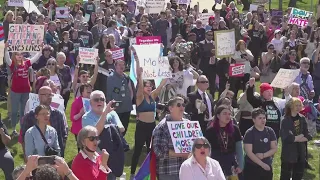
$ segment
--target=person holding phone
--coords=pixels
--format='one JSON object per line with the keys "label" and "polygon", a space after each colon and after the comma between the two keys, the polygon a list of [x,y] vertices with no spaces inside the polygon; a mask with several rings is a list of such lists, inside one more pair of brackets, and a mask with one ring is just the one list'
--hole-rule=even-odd
{"label": "person holding phone", "polygon": [[150,144],[152,136],[152,133],[156,125],[155,120],[156,104],[156,100],[161,90],[166,83],[168,79],[163,79],[160,84],[156,89],[152,90],[152,85],[151,81],[144,81],[142,78],[143,69],[140,66],[139,60],[136,53],[134,48],[131,48],[132,52],[133,52],[136,64],[137,74],[137,78],[138,82],[137,87],[136,103],[137,107],[136,109],[137,113],[137,117],[135,136],[135,145],[134,152],[132,157],[131,170],[131,176],[133,179],[139,158],[141,154],[144,144],[146,144],[147,150],[149,153],[150,149]]}
{"label": "person holding phone", "polygon": [[3,171],[6,179],[4,180],[12,180],[11,172],[12,174],[14,167],[14,161],[12,156],[10,152],[7,148],[6,145],[11,141],[11,137],[10,137],[7,129],[5,125],[1,120],[1,114],[0,117],[0,167]]}

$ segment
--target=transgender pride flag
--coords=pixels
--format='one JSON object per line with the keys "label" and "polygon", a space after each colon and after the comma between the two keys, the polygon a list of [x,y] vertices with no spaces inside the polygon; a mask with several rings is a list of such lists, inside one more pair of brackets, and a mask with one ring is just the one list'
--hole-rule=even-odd
{"label": "transgender pride flag", "polygon": [[4,34],[3,25],[4,24],[0,23],[0,41],[3,41],[4,39]]}

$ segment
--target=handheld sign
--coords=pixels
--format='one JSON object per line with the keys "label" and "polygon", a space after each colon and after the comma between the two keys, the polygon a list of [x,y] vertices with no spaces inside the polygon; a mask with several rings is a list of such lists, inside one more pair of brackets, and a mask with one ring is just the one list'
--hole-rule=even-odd
{"label": "handheld sign", "polygon": [[87,112],[91,110],[90,99],[86,98],[82,98],[83,106],[85,112]]}
{"label": "handheld sign", "polygon": [[281,68],[276,75],[274,79],[271,84],[272,88],[273,87],[284,89],[293,83],[297,76],[299,75],[300,71],[298,68],[297,70],[285,69]]}
{"label": "handheld sign", "polygon": [[157,14],[161,12],[166,6],[166,0],[146,0],[146,12],[149,14]]}
{"label": "handheld sign", "polygon": [[136,43],[137,45],[152,44],[160,44],[161,42],[161,37],[159,36],[144,36],[142,37],[136,37]]}
{"label": "handheld sign", "polygon": [[245,65],[243,64],[230,64],[229,69],[229,76],[232,77],[243,77],[244,75]]}
{"label": "handheld sign", "polygon": [[199,137],[203,137],[203,134],[201,130],[200,125],[198,121],[170,121],[172,122],[167,121],[167,123],[172,142],[174,147],[175,153],[188,153],[192,151],[193,140]]}
{"label": "handheld sign", "polygon": [[314,13],[307,11],[295,8],[292,8],[288,21],[288,24],[295,24],[299,26],[303,27],[308,25],[308,20],[312,15]]}
{"label": "handheld sign", "polygon": [[214,32],[215,39],[216,55],[217,58],[221,58],[230,57],[234,55],[235,51],[235,35],[234,28],[233,30],[229,30],[217,31]]}
{"label": "handheld sign", "polygon": [[191,2],[191,0],[178,0],[178,4],[180,4],[189,5]]}
{"label": "handheld sign", "polygon": [[93,48],[89,48],[79,47],[79,51],[80,63],[87,64],[91,64],[95,65],[97,61],[96,60],[97,56],[98,58],[98,49]]}
{"label": "handheld sign", "polygon": [[[61,99],[58,94],[54,94],[53,98],[52,99],[52,104],[51,102],[50,106],[61,111],[62,112],[64,112],[65,109],[64,104],[64,99]],[[40,105],[39,96],[38,94],[30,93],[29,92],[28,108],[29,110],[33,110],[38,106]]]}
{"label": "handheld sign", "polygon": [[24,3],[22,2],[25,0],[8,0],[8,6],[15,7],[23,7]]}
{"label": "handheld sign", "polygon": [[207,25],[209,21],[209,19],[212,15],[214,17],[215,16],[214,12],[209,12],[211,13],[203,13],[199,14],[199,19],[201,20],[202,24],[203,25]]}
{"label": "handheld sign", "polygon": [[8,51],[11,52],[37,52],[42,51],[42,47],[44,36],[44,25],[40,25],[20,24],[11,24],[9,25],[8,44],[9,44]]}
{"label": "handheld sign", "polygon": [[63,19],[69,18],[69,11],[68,7],[56,7],[56,18],[60,18]]}
{"label": "handheld sign", "polygon": [[115,60],[124,60],[124,49],[122,48],[114,48],[116,49],[111,49],[112,53],[112,58]]}

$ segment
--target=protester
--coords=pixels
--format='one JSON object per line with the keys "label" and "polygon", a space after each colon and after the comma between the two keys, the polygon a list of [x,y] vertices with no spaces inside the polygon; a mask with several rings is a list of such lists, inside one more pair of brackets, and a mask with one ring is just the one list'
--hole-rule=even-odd
{"label": "protester", "polygon": [[0,119],[0,167],[3,171],[5,176],[5,180],[13,180],[12,177],[11,173],[13,172],[14,166],[14,160],[7,146],[11,140],[11,138],[9,135],[7,127],[5,125],[1,119],[1,116]]}

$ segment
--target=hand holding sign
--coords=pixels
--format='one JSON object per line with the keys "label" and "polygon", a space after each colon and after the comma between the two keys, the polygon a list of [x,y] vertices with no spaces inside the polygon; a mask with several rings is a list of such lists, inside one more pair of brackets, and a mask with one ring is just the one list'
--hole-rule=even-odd
{"label": "hand holding sign", "polygon": [[253,86],[255,83],[255,78],[250,78],[249,82],[249,86],[252,87],[253,87]]}

